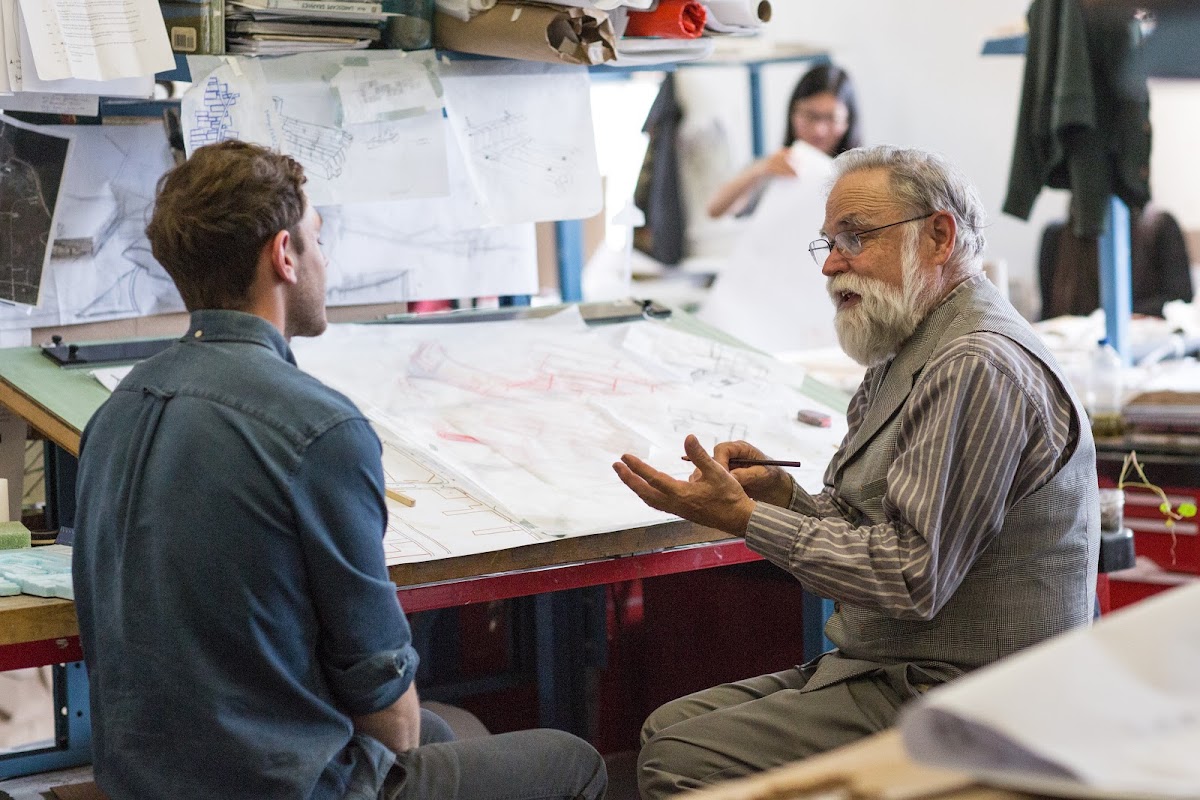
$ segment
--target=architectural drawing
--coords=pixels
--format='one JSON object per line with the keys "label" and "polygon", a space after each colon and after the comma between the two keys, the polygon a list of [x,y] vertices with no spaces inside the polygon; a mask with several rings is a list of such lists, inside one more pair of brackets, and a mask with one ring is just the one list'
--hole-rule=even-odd
{"label": "architectural drawing", "polygon": [[449,198],[322,207],[324,251],[329,260],[327,290],[329,301],[338,304],[373,303],[533,293],[537,292],[536,239],[532,225],[499,226],[494,228],[462,229],[456,223],[453,205]]}
{"label": "architectural drawing", "polygon": [[482,223],[489,224],[584,218],[599,212],[603,202],[592,120],[587,70],[541,64],[536,65],[475,61],[440,64],[440,75],[445,88],[447,119],[453,135],[453,149],[460,151]]}
{"label": "architectural drawing", "polygon": [[312,173],[329,181],[341,175],[346,163],[348,150],[354,139],[353,135],[344,129],[312,123],[284,114],[284,99],[275,95],[273,99],[281,127],[285,153],[292,156],[304,166],[306,173]]}
{"label": "architectural drawing", "polygon": [[535,135],[526,115],[505,110],[500,117],[474,122],[470,116],[465,118],[465,128],[471,152],[490,164],[503,169],[515,180],[561,196],[571,191],[576,178],[572,163],[580,156],[581,148],[577,146],[558,146],[540,141]]}
{"label": "architectural drawing", "polygon": [[[794,473],[806,488],[819,489],[824,469],[846,430],[843,416],[801,391],[802,374],[768,357],[649,321],[587,328],[574,310],[547,319],[475,324],[334,326],[317,340],[292,341],[300,367],[353,398],[379,426],[408,441],[411,451],[441,474],[455,474],[474,497],[487,497],[492,506],[527,530],[550,536],[578,535],[663,522],[667,517],[647,507],[615,478],[610,465],[623,453],[633,453],[677,478],[685,478],[692,468],[680,459],[684,435],[694,432],[708,448],[720,441],[747,439],[776,457],[802,461],[805,466]],[[798,408],[818,408],[838,420],[830,429],[815,429],[794,419]]]}
{"label": "architectural drawing", "polygon": [[140,125],[44,126],[44,131],[71,137],[72,149],[61,192],[58,233],[79,234],[78,220],[99,220],[88,237],[90,247],[67,251],[67,257],[52,256],[43,279],[42,306],[27,313],[14,309],[0,309],[0,329],[78,323],[180,310],[184,307],[169,277],[152,257],[144,230],[157,179],[173,162],[161,123]]}
{"label": "architectural drawing", "polygon": [[232,112],[241,94],[230,89],[228,82],[221,80],[218,76],[210,75],[203,85],[201,105],[194,111],[191,121],[192,125],[188,132],[188,142],[192,149],[208,144],[239,138],[239,134]]}
{"label": "architectural drawing", "polygon": [[389,565],[483,552],[534,543],[543,539],[512,519],[493,502],[481,499],[472,493],[446,471],[431,467],[429,461],[391,432],[376,423],[384,447],[383,460],[386,487],[400,491],[417,501],[411,508],[388,500],[389,517],[384,543],[386,561]]}

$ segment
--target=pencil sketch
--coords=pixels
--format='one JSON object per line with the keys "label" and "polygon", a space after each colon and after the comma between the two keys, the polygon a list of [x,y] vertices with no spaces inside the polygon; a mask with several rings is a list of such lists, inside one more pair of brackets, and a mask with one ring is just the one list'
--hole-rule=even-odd
{"label": "pencil sketch", "polygon": [[327,291],[331,302],[340,304],[373,303],[531,293],[537,291],[536,238],[532,224],[463,230],[457,226],[451,199],[435,199],[319,207],[324,220],[322,235],[324,252],[329,260]]}
{"label": "pencil sketch", "polygon": [[530,120],[523,114],[505,110],[501,117],[474,123],[469,116],[465,118],[465,127],[471,152],[490,164],[504,169],[516,180],[559,195],[571,192],[576,176],[570,165],[582,150],[578,147],[557,145],[538,141],[533,132]]}
{"label": "pencil sketch", "polygon": [[240,137],[232,111],[237,105],[242,93],[231,90],[228,82],[220,80],[219,77],[210,75],[204,83],[202,98],[193,115],[192,125],[188,133],[189,146],[193,149],[201,146]]}
{"label": "pencil sketch", "polygon": [[[805,465],[794,474],[808,490],[819,490],[824,469],[846,430],[843,416],[803,391],[795,369],[762,355],[649,321],[588,328],[574,309],[546,319],[470,325],[333,326],[321,339],[294,344],[299,365],[355,399],[382,426],[402,436],[422,458],[459,477],[468,490],[529,530],[554,537],[652,524],[664,520],[615,479],[610,464],[623,453],[635,454],[677,478],[686,478],[692,467],[679,459],[684,435],[695,432],[706,446],[734,438],[754,441],[776,457],[799,460]],[[797,408],[821,408],[837,421],[829,428],[816,429],[795,421]]]}
{"label": "pencil sketch", "polygon": [[352,134],[338,127],[321,125],[302,120],[284,113],[284,98],[275,95],[273,101],[279,116],[285,152],[292,156],[305,167],[306,172],[311,172],[327,180],[335,179],[341,175],[347,161],[347,152],[354,138]]}
{"label": "pencil sketch", "polygon": [[533,543],[544,539],[514,520],[493,502],[485,500],[470,492],[448,471],[431,467],[416,449],[406,444],[393,432],[376,424],[383,446],[383,464],[386,487],[398,490],[414,499],[415,504],[411,507],[389,501],[389,516],[384,541],[386,564],[394,564],[482,552]]}

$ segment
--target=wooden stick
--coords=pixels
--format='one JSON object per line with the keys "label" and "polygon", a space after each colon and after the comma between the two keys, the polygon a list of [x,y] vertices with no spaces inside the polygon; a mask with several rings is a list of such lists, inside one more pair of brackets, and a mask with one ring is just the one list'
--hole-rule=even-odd
{"label": "wooden stick", "polygon": [[415,506],[415,499],[391,488],[385,488],[385,493],[387,497],[408,507],[412,507]]}

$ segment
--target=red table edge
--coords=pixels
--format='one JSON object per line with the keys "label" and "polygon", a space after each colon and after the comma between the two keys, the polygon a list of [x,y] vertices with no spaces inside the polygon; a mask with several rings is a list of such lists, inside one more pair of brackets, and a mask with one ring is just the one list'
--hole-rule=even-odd
{"label": "red table edge", "polygon": [[[749,550],[741,538],[658,551],[493,575],[467,578],[399,589],[397,594],[405,611],[411,613],[658,576],[760,560],[760,556]],[[0,646],[0,671],[76,661],[83,659],[78,635]]]}

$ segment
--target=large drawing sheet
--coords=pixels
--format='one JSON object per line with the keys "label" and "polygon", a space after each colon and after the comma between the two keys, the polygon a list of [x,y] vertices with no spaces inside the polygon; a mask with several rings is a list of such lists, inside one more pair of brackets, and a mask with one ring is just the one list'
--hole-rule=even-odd
{"label": "large drawing sheet", "polygon": [[902,713],[900,727],[908,751],[919,760],[982,776],[990,782],[1054,796],[1100,798],[1196,798],[1200,784],[1200,680],[1200,586],[1194,584],[1161,594],[1102,618],[1095,626],[1061,635],[933,691]]}
{"label": "large drawing sheet", "polygon": [[307,53],[266,59],[235,57],[188,57],[194,84],[183,97],[181,117],[188,155],[200,146],[232,138],[256,142],[293,156],[304,166],[307,178],[306,191],[314,206],[446,196],[448,190],[441,89],[432,51],[410,52],[399,51]]}
{"label": "large drawing sheet", "polygon": [[[661,522],[670,518],[647,507],[617,479],[610,466],[625,451],[636,454],[681,479],[692,469],[680,459],[683,437],[694,432],[706,447],[736,437],[755,442],[775,457],[802,460],[806,466],[795,474],[807,489],[820,489],[823,470],[845,434],[845,418],[799,391],[802,373],[765,356],[678,331],[661,323],[643,322],[588,328],[574,309],[544,320],[444,325],[333,326],[319,339],[292,341],[300,366],[354,399],[394,440],[404,442],[433,468],[453,474],[530,533],[555,536],[579,535]],[[795,421],[799,408],[823,409],[839,421],[830,429],[813,428]]]}
{"label": "large drawing sheet", "polygon": [[144,233],[158,178],[173,162],[162,124],[156,121],[148,124],[88,126],[41,126],[39,130],[73,140],[54,238],[73,242],[70,250],[61,257],[52,257],[43,280],[42,305],[34,310],[0,308],[0,329],[72,324],[183,310],[183,305],[172,282],[153,257]]}
{"label": "large drawing sheet", "polygon": [[456,143],[465,156],[472,192],[479,201],[480,225],[585,218],[600,212],[603,200],[591,114],[589,78],[586,68],[502,60],[498,61],[461,61],[442,64],[441,73],[445,84],[448,119]]}
{"label": "large drawing sheet", "polygon": [[6,117],[0,117],[0,300],[29,305],[37,305],[51,251],[56,219],[59,213],[62,185],[70,151],[71,140]]}

